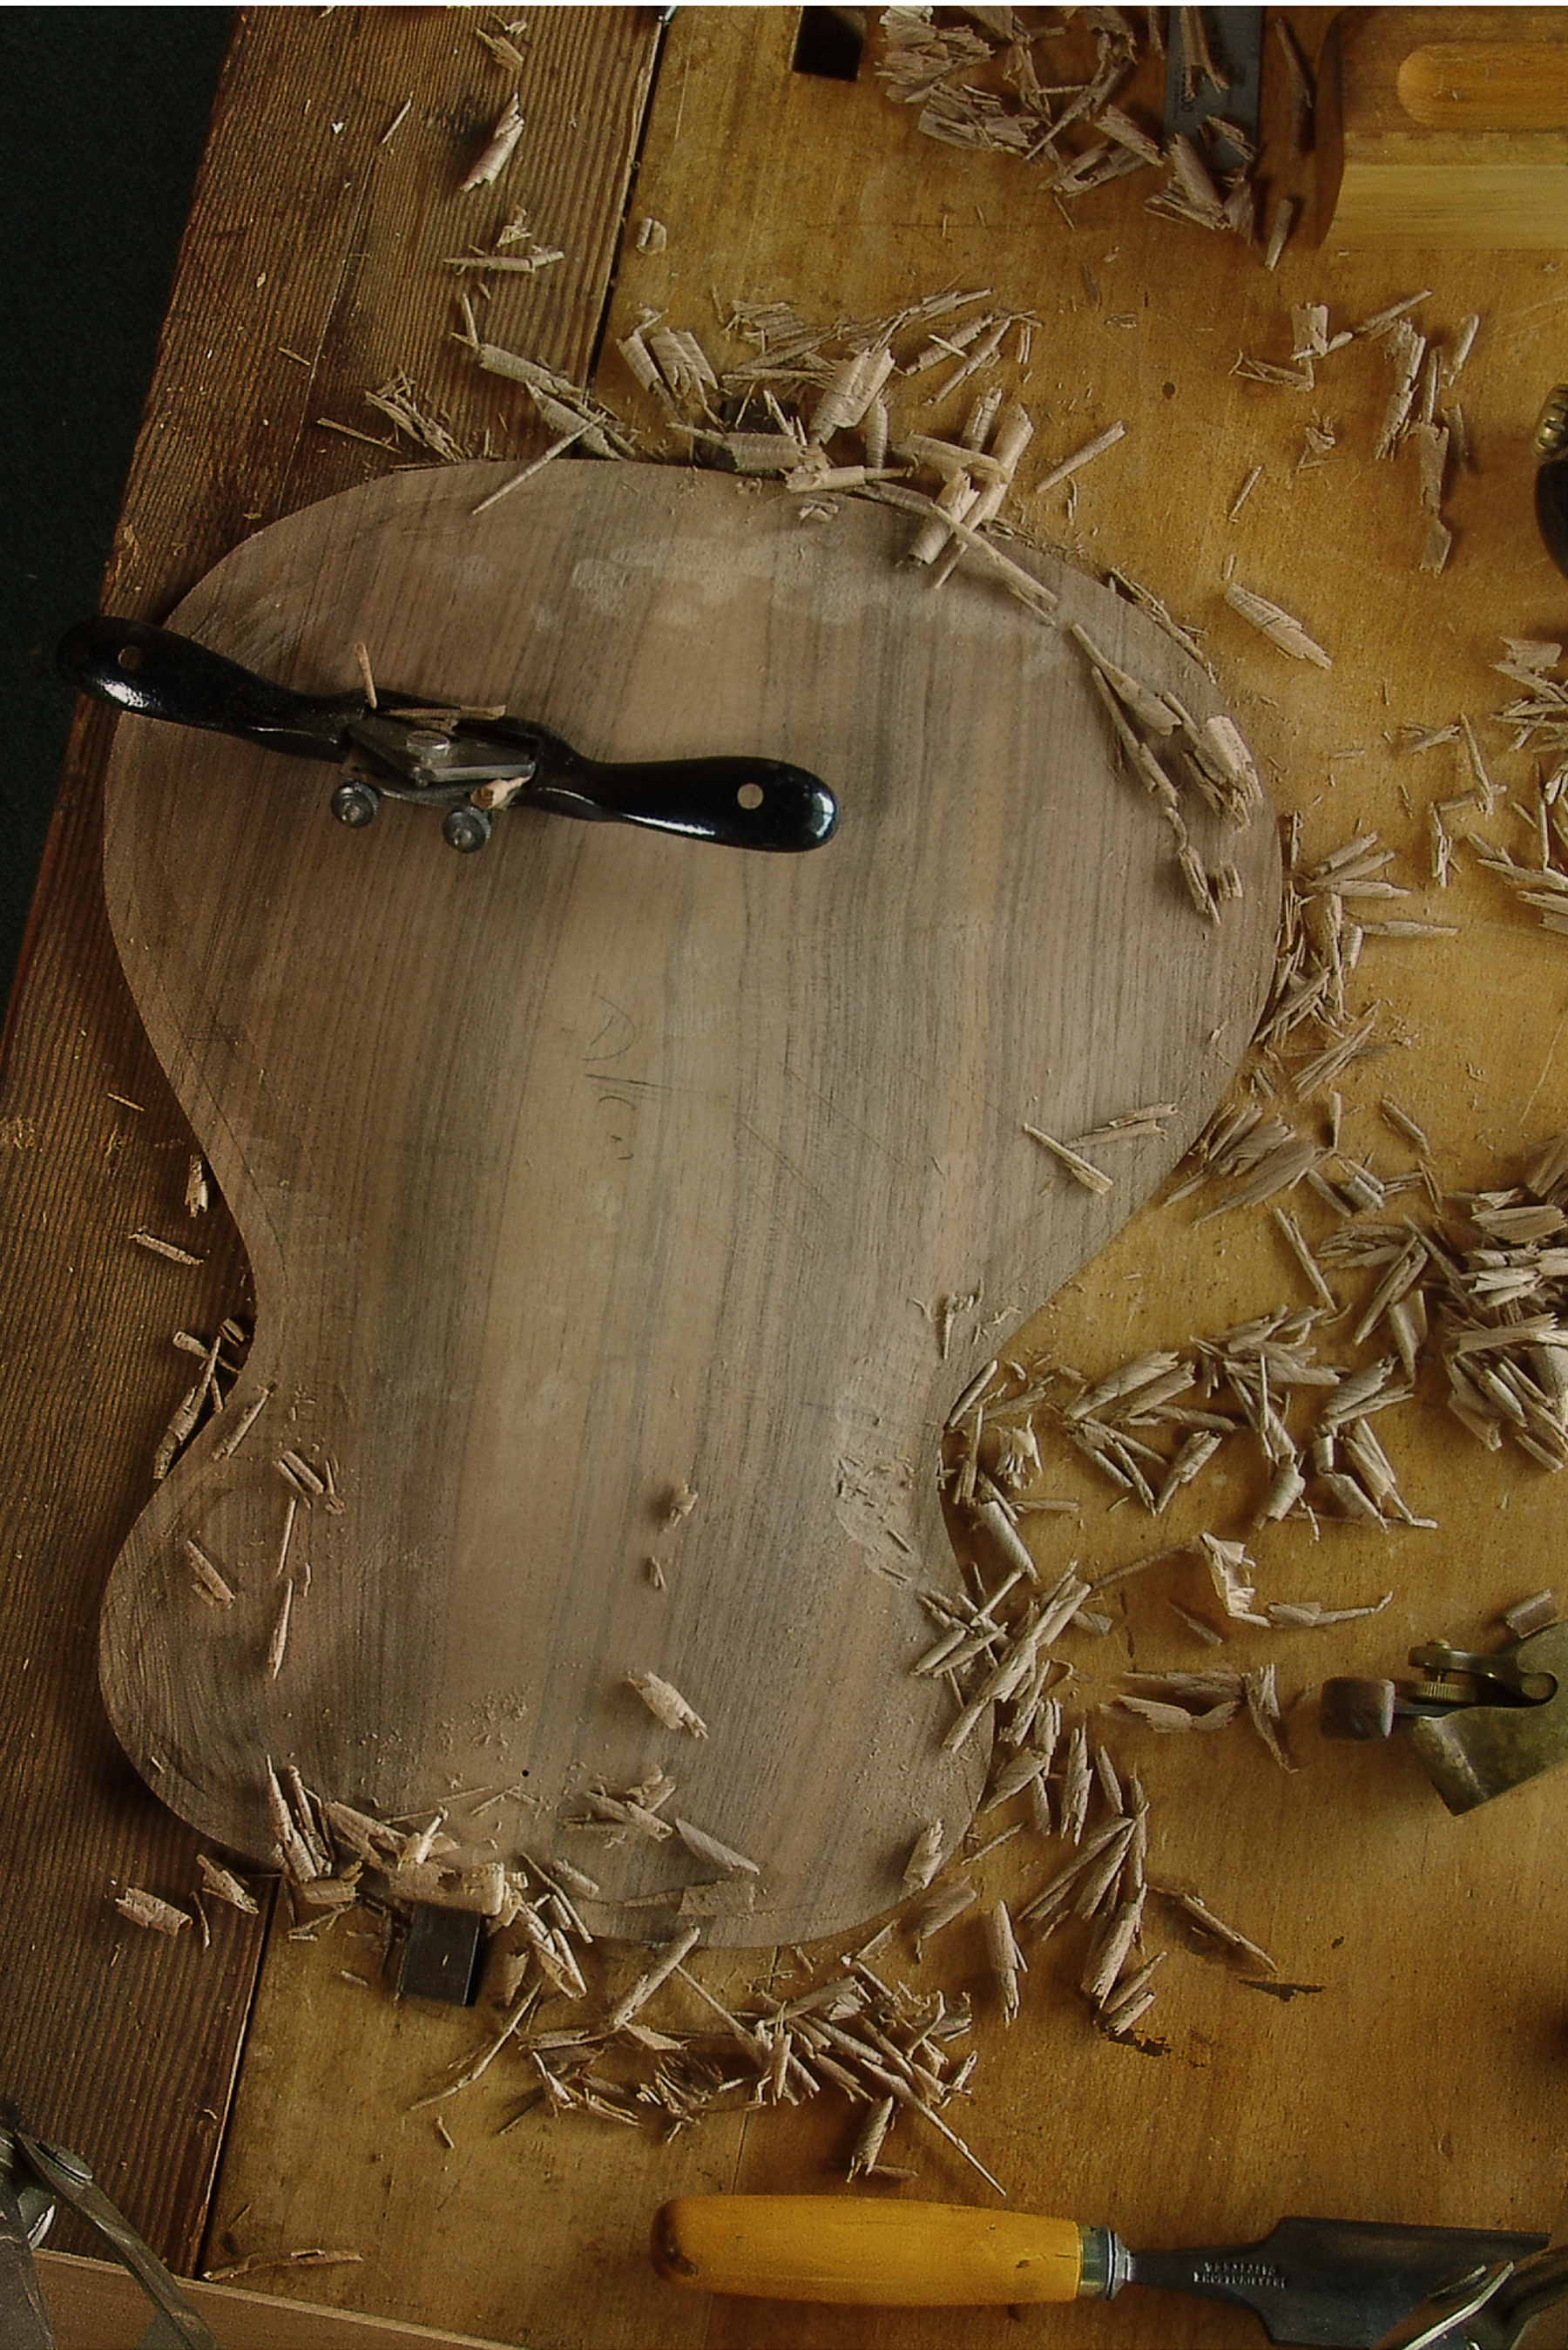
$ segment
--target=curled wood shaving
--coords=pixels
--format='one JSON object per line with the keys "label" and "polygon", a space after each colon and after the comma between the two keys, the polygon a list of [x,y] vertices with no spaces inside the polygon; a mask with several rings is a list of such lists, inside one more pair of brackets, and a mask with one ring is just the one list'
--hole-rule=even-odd
{"label": "curled wood shaving", "polygon": [[906,1894],[919,1893],[929,1886],[941,1864],[945,1841],[945,1831],[940,1819],[926,1823],[917,1837],[902,1874],[902,1887]]}
{"label": "curled wood shaving", "polygon": [[128,1886],[115,1897],[114,1906],[120,1915],[140,1928],[173,1939],[193,1923],[190,1913],[139,1887]]}
{"label": "curled wood shaving", "polygon": [[514,93],[494,124],[488,142],[461,186],[460,192],[467,193],[496,182],[509,162],[525,126]]}
{"label": "curled wood shaving", "polygon": [[259,1906],[241,1879],[231,1871],[203,1854],[197,1854],[197,1863],[203,1890],[245,1915],[259,1915]]}

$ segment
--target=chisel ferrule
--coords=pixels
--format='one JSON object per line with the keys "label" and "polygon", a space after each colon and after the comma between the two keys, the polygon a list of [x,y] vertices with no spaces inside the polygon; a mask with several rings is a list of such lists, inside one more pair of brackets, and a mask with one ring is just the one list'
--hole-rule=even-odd
{"label": "chisel ferrule", "polygon": [[1104,2227],[1084,2226],[1080,2230],[1081,2246],[1077,2298],[1111,2300],[1133,2277],[1133,2261],[1127,2248],[1113,2231]]}

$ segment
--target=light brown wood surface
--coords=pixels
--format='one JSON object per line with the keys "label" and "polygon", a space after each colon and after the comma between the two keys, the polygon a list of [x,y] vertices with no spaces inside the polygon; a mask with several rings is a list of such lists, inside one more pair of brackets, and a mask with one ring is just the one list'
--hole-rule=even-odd
{"label": "light brown wood surface", "polygon": [[[603,1888],[584,1908],[597,1931],[659,1941],[686,1887],[715,1880],[680,1841],[582,1830],[586,1792],[672,1774],[667,1817],[687,1817],[762,1870],[717,1887],[707,1939],[765,1945],[847,1929],[888,1907],[927,1823],[957,1846],[984,1779],[986,1733],[950,1753],[948,1688],[909,1669],[932,1638],[926,1596],[955,1587],[937,1495],[940,1430],[977,1371],[1154,1188],[1203,1124],[1251,1035],[1274,964],[1280,848],[1266,809],[1239,825],[1195,803],[1193,844],[1243,883],[1213,922],[1195,908],[1148,793],[1123,766],[1073,629],[1203,723],[1217,704],[1210,681],[1155,622],[1089,578],[1043,559],[1057,617],[1043,623],[991,578],[961,572],[939,592],[903,556],[916,525],[866,504],[804,527],[793,501],[710,474],[564,461],[477,519],[497,468],[406,473],[258,533],[181,606],[179,626],[261,673],[329,691],[364,642],[384,684],[529,715],[597,759],[670,759],[757,750],[822,774],[841,800],[839,831],[808,855],[763,857],[518,811],[479,857],[455,858],[420,812],[391,804],[366,834],[328,821],[329,774],[213,737],[127,718],[110,765],[106,871],[112,923],[149,1030],[246,1243],[256,1280],[255,1331],[234,1401],[158,1491],[110,1576],[102,1625],[102,1681],[116,1732],[155,1791],[213,1839],[265,1866],[276,1846],[265,1770],[293,1764],[317,1794],[405,1821],[441,1812],[461,1846],[576,1860]],[[1158,1130],[1119,1147],[1109,1188],[1087,1192],[1024,1129],[1075,1135],[1154,1103]],[[297,1506],[275,1465],[285,1447],[331,1468],[339,1505]],[[701,1736],[657,1722],[628,1679],[652,1671],[697,1708]],[[191,1538],[239,1593],[223,1609],[194,1587]],[[237,1451],[227,1430],[262,1395],[271,1400]],[[268,1665],[286,1589],[287,1644]]]}
{"label": "light brown wood surface", "polygon": [[1349,8],[1335,21],[1323,60],[1318,168],[1322,233],[1338,244],[1369,247],[1420,246],[1488,252],[1560,249],[1568,232],[1568,23],[1560,8]]}
{"label": "light brown wood surface", "polygon": [[[1401,724],[1440,726],[1465,712],[1500,788],[1491,817],[1451,822],[1523,849],[1532,765],[1496,715],[1513,689],[1491,671],[1505,635],[1560,640],[1568,595],[1532,536],[1529,435],[1545,390],[1560,378],[1563,294],[1554,255],[1379,254],[1293,242],[1272,275],[1237,241],[1157,221],[1137,179],[1085,201],[1070,223],[1014,159],[936,145],[870,83],[836,85],[791,75],[792,12],[695,9],[677,15],[629,207],[600,395],[647,421],[611,345],[646,307],[691,327],[716,348],[714,300],[789,298],[813,324],[870,316],[950,284],[989,286],[1040,322],[1026,392],[1042,470],[1120,416],[1126,440],[1079,477],[1014,509],[1085,567],[1115,563],[1163,598],[1203,639],[1277,803],[1301,816],[1304,856],[1375,828],[1396,851],[1404,910],[1453,924],[1450,939],[1368,940],[1352,988],[1353,1010],[1381,1002],[1387,1048],[1342,1080],[1345,1138],[1387,1173],[1417,1164],[1376,1106],[1385,1092],[1430,1136],[1443,1190],[1511,1180],[1527,1152],[1568,1122],[1560,1040],[1568,998],[1560,947],[1462,852],[1447,891],[1430,878],[1428,811],[1477,796],[1463,743],[1398,754]],[[977,1928],[960,1921],[917,1965],[905,1937],[874,1961],[888,1976],[972,1993],[981,2010],[973,2095],[956,2118],[1011,2203],[1106,2222],[1136,2246],[1245,2239],[1282,2212],[1548,2228],[1562,2201],[1562,1782],[1546,1782],[1454,1821],[1398,1744],[1357,1753],[1321,1748],[1309,1707],[1292,1717],[1293,1774],[1238,1727],[1210,1739],[1158,1740],[1124,1726],[1113,1734],[1151,1793],[1151,1856],[1159,1879],[1199,1889],[1278,1961],[1274,1991],[1189,1948],[1163,1912],[1160,2000],[1127,2047],[1096,2035],[1076,1993],[1081,1943],[1061,1937],[1033,1953],[1019,2022],[1002,2023]],[[969,2344],[1007,2320],[966,2314],[706,2309],[653,2278],[646,2259],[651,2212],[666,2196],[736,2186],[815,2189],[840,2178],[859,2114],[826,2103],[732,2111],[669,2142],[587,2116],[516,2116],[537,2081],[504,2049],[471,2090],[408,2110],[487,2043],[493,2013],[468,2020],[387,1997],[363,1927],[346,1920],[313,1944],[272,1935],[244,2056],[205,2262],[324,2242],[358,2250],[360,2265],[289,2280],[289,2293],[437,2322],[504,2342]],[[1397,1669],[1417,1638],[1491,1638],[1496,1609],[1560,1577],[1563,1483],[1505,1449],[1484,1452],[1444,1410],[1439,1381],[1382,1417],[1403,1491],[1436,1529],[1394,1534],[1320,1522],[1255,1539],[1269,1594],[1365,1602],[1394,1589],[1382,1615],[1327,1633],[1235,1634],[1229,1657],[1273,1657],[1287,1697],[1334,1670]],[[1309,1302],[1266,1213],[1197,1222],[1200,1201],[1158,1204],[1132,1221],[1025,1333],[1030,1361],[1069,1360],[1093,1375],[1274,1305]],[[282,466],[263,424],[296,375],[264,338],[225,375],[222,448],[201,466],[161,465],[167,433],[148,442],[161,530],[121,558],[160,618],[240,534],[242,508],[270,515],[387,463],[300,425]],[[1421,325],[1452,347],[1463,319],[1482,319],[1460,393],[1473,460],[1449,470],[1445,509],[1457,542],[1444,575],[1416,569],[1422,531],[1412,452],[1375,463],[1390,379],[1376,344],[1358,339],[1295,393],[1232,372],[1239,350],[1289,362],[1296,303],[1327,302],[1335,327],[1428,287]],[[267,12],[242,43],[245,108],[213,167],[245,187],[245,156],[282,151],[297,115],[275,93],[345,80],[356,47],[369,147],[438,32],[412,14]],[[1258,1499],[1249,1464],[1189,1492],[1162,1523],[1108,1504],[1111,1495],[1044,1426],[1043,1492],[1080,1506],[1042,1530],[1048,1565],[1078,1555],[1096,1574],[1209,1528],[1244,1534]],[[1257,2342],[1255,2321],[1219,2306],[1127,2294],[1031,2318],[1052,2345],[1184,2350]],[[1203,1663],[1168,1599],[1204,1606],[1190,1560],[1122,1584],[1107,1641],[1075,1648],[1091,1703],[1119,1686],[1127,1663]],[[439,388],[477,444],[460,355],[439,360],[441,287],[429,269],[389,271],[401,361]],[[48,1186],[80,1158],[43,1118],[73,1024],[31,1048],[29,1092],[9,1103],[41,1120],[28,1227],[35,1267],[53,1266]],[[337,246],[296,234],[284,205],[226,280],[237,317],[262,269],[281,303],[300,304]],[[698,1962],[711,1994],[753,2007],[836,1970],[837,1944]],[[1334,658],[1329,672],[1289,663],[1225,608],[1224,567],[1297,613]],[[195,2012],[225,1953],[130,1949],[140,1999]],[[900,2122],[890,2158],[918,2171],[912,2195],[986,2199],[951,2150]],[[1023,1834],[979,1866],[987,1894],[1026,1895],[1055,1864]],[[177,310],[166,397],[202,381],[213,299]],[[27,2034],[43,2049],[84,1927],[21,1975],[40,1995]],[[357,376],[337,310],[321,347],[324,387],[299,412],[346,415]],[[67,1329],[113,1276],[113,1251],[83,1251],[99,1289],[66,1279],[62,1256],[38,1309]],[[183,1137],[165,1108],[146,1196],[174,1196]],[[155,2118],[191,2143],[207,2127],[177,2075]],[[1269,104],[1269,182],[1311,192]],[[694,2027],[710,2012],[672,1986],[650,2020]],[[45,968],[72,962],[76,931],[41,942]],[[668,232],[661,253],[629,250],[644,215]],[[1293,1202],[1315,1241],[1332,1222],[1319,1202]],[[202,400],[175,403],[188,454]],[[1324,1134],[1323,1097],[1289,1113]],[[300,158],[300,188],[323,185],[321,158]],[[1312,452],[1306,427],[1334,426],[1333,445]]]}

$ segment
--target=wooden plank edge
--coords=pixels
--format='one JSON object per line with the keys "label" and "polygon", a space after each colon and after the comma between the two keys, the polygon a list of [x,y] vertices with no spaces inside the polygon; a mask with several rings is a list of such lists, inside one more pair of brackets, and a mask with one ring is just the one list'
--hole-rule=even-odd
{"label": "wooden plank edge", "polygon": [[[239,2287],[180,2280],[182,2291],[226,2350],[496,2350],[475,2337],[248,2291]],[[36,2255],[39,2281],[57,2350],[136,2350],[154,2313],[137,2283],[119,2264],[45,2250]]]}

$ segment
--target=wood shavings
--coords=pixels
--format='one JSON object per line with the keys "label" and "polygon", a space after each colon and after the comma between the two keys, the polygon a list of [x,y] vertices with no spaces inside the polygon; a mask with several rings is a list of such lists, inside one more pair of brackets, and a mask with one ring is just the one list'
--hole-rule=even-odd
{"label": "wood shavings", "polygon": [[479,341],[472,346],[474,360],[483,371],[522,384],[550,430],[557,435],[575,434],[589,454],[607,459],[630,456],[632,448],[618,421],[567,379],[525,357],[492,343]]}
{"label": "wood shavings", "polygon": [[1074,476],[1086,465],[1114,446],[1125,436],[1127,429],[1125,421],[1117,420],[1051,470],[1035,486],[1035,494],[1041,494]]}
{"label": "wood shavings", "polygon": [[1348,331],[1355,338],[1374,339],[1383,335],[1423,303],[1432,298],[1432,288],[1427,288],[1401,297],[1353,326]]}
{"label": "wood shavings", "polygon": [[[559,435],[541,455],[511,477],[472,509],[472,515],[476,518],[485,514],[569,449],[584,439],[590,429],[587,424],[580,424]],[[481,802],[477,792],[474,795],[476,804],[488,805],[493,802]],[[512,786],[489,787],[493,791]]]}
{"label": "wood shavings", "polygon": [[1156,1887],[1151,1887],[1172,1904],[1204,1936],[1220,1944],[1224,1949],[1251,1960],[1271,1973],[1278,1972],[1275,1960],[1259,1945],[1219,1918],[1199,1894]]}
{"label": "wood shavings", "polygon": [[671,1531],[684,1521],[695,1507],[699,1498],[698,1492],[687,1484],[683,1482],[670,1488],[660,1505],[660,1523],[666,1532]]}
{"label": "wood shavings", "polygon": [[254,1916],[259,1915],[259,1906],[241,1879],[231,1871],[203,1854],[197,1854],[197,1864],[203,1890],[244,1914]]}
{"label": "wood shavings", "polygon": [[1113,1178],[1084,1159],[1065,1143],[1027,1122],[1023,1122],[1022,1130],[1043,1147],[1071,1177],[1085,1189],[1097,1194],[1108,1192],[1113,1187]]}
{"label": "wood shavings", "polygon": [[1395,380],[1374,445],[1374,458],[1390,458],[1411,426],[1417,387],[1427,351],[1427,339],[1402,316],[1394,324],[1386,343],[1395,373]]}
{"label": "wood shavings", "polygon": [[239,1415],[232,1428],[226,1430],[225,1435],[214,1448],[213,1458],[220,1461],[232,1458],[259,1419],[275,1390],[269,1386],[263,1388]]}
{"label": "wood shavings", "polygon": [[1268,1619],[1255,1607],[1257,1568],[1242,1544],[1205,1533],[1199,1535],[1191,1547],[1207,1567],[1213,1588],[1226,1616],[1237,1621],[1265,1625]]}
{"label": "wood shavings", "polygon": [[1247,1717],[1263,1747],[1281,1768],[1293,1773],[1297,1767],[1287,1750],[1284,1738],[1284,1721],[1277,1690],[1277,1668],[1272,1662],[1248,1671],[1243,1678]]}
{"label": "wood shavings", "polygon": [[188,1912],[139,1887],[128,1886],[114,1898],[114,1907],[120,1915],[141,1929],[162,1935],[171,1939],[192,1925],[192,1919]]}
{"label": "wood shavings", "polygon": [[1150,689],[1104,654],[1077,622],[1072,622],[1068,631],[1131,720],[1147,733],[1163,740],[1176,733],[1182,722],[1180,712],[1165,695]]}
{"label": "wood shavings", "polygon": [[461,186],[460,192],[467,193],[495,183],[510,161],[525,126],[514,93],[493,125],[488,142]]}
{"label": "wood shavings", "polygon": [[202,1263],[203,1259],[178,1243],[173,1243],[145,1228],[138,1228],[129,1235],[132,1243],[151,1253],[182,1266],[193,1267]]}
{"label": "wood shavings", "polygon": [[665,1679],[649,1671],[628,1676],[628,1686],[635,1691],[651,1713],[667,1728],[682,1731],[697,1738],[705,1739],[708,1733],[706,1725],[681,1693]]}
{"label": "wood shavings", "polygon": [[470,27],[475,37],[480,40],[495,62],[510,72],[520,73],[524,70],[526,61],[522,50],[511,36],[514,33],[522,35],[525,28],[520,20],[499,32],[476,25]]}
{"label": "wood shavings", "polygon": [[1345,1607],[1330,1607],[1318,1601],[1297,1602],[1270,1601],[1263,1611],[1271,1624],[1281,1628],[1323,1628],[1379,1614],[1392,1603],[1395,1596],[1391,1590],[1376,1601]]}
{"label": "wood shavings", "polygon": [[909,1924],[918,1960],[922,1956],[925,1942],[971,1908],[978,1898],[975,1886],[961,1878],[950,1886],[937,1889],[912,1911]]}
{"label": "wood shavings", "polygon": [[1232,522],[1237,519],[1246,501],[1262,474],[1264,469],[1261,463],[1253,466],[1245,476],[1227,513],[1227,520]]}
{"label": "wood shavings", "polygon": [[533,276],[542,269],[564,261],[566,254],[560,249],[545,247],[530,240],[530,251],[524,255],[490,254],[472,254],[447,257],[445,265],[462,273]]}
{"label": "wood shavings", "polygon": [[1016,2022],[1021,2009],[1020,1976],[1027,1970],[1027,1963],[1014,1933],[1012,1918],[1005,1900],[997,1900],[986,1913],[985,1923],[987,1952],[999,1999],[1003,2024],[1010,2025]]}
{"label": "wood shavings", "polygon": [[965,522],[941,512],[937,503],[914,491],[894,484],[877,484],[867,493],[882,502],[892,504],[926,519],[938,518],[948,533],[980,567],[993,574],[1013,597],[1040,618],[1048,620],[1054,618],[1059,603],[1055,594],[982,534],[969,528]]}
{"label": "wood shavings", "polygon": [[836,432],[859,426],[893,370],[893,357],[890,348],[885,344],[852,353],[839,363],[824,390],[812,416],[809,430],[809,442],[821,446]]}
{"label": "wood shavings", "polygon": [[1232,580],[1224,585],[1224,600],[1245,620],[1281,650],[1296,659],[1307,660],[1326,671],[1333,667],[1332,657],[1310,637],[1300,622],[1277,604]]}
{"label": "wood shavings", "polygon": [[[972,499],[965,503],[962,517],[966,529],[979,533],[1000,514],[1034,429],[1028,412],[1016,401],[1002,409],[998,393],[993,436],[991,417],[993,403],[981,403],[987,413],[983,426],[973,419],[967,437],[974,445],[965,451],[969,471],[978,471],[983,457],[984,477]],[[933,574],[933,586],[940,587],[959,563],[961,548],[946,532],[942,536],[948,550]],[[926,535],[922,533],[912,554],[918,560]],[[967,484],[967,473],[958,478]]]}
{"label": "wood shavings", "polygon": [[1310,391],[1315,388],[1315,372],[1310,359],[1288,366],[1244,352],[1239,354],[1231,370],[1232,374],[1243,380],[1261,383],[1295,391]]}
{"label": "wood shavings", "polygon": [[877,2173],[879,2158],[894,2118],[897,2102],[890,2095],[873,2105],[857,2137],[848,2159],[846,2176],[851,2178]]}
{"label": "wood shavings", "polygon": [[1302,360],[1327,356],[1329,348],[1329,315],[1326,304],[1305,303],[1293,306],[1291,314],[1293,335],[1293,359]]}
{"label": "wood shavings", "polygon": [[929,1886],[941,1864],[945,1841],[945,1831],[941,1820],[934,1820],[926,1824],[918,1835],[903,1871],[901,1882],[903,1892],[907,1895],[920,1892]]}
{"label": "wood shavings", "polygon": [[758,1863],[721,1842],[691,1822],[677,1815],[674,1822],[675,1829],[680,1840],[695,1856],[728,1871],[760,1877],[761,1870]]}
{"label": "wood shavings", "polygon": [[1501,1621],[1512,1638],[1521,1640],[1559,1620],[1555,1594],[1548,1587],[1511,1604],[1502,1611]]}
{"label": "wood shavings", "polygon": [[1146,1105],[1120,1114],[1075,1138],[1073,1148],[1097,1147],[1114,1142],[1136,1140],[1161,1135],[1168,1119],[1176,1115],[1178,1105],[1169,1101]]}
{"label": "wood shavings", "polygon": [[168,1474],[175,1459],[194,1432],[210,1397],[218,1348],[215,1341],[202,1376],[183,1396],[162,1435],[154,1455],[151,1471],[153,1482],[161,1482]]}
{"label": "wood shavings", "polygon": [[662,1949],[655,1961],[610,2008],[607,2027],[613,2032],[620,2029],[645,2005],[696,1947],[701,1939],[701,1928],[693,1925]]}
{"label": "wood shavings", "polygon": [[269,2270],[290,2269],[317,2269],[333,2266],[361,2264],[364,2256],[358,2251],[309,2247],[270,2253],[254,2253],[227,2266],[202,2271],[202,2282],[225,2282]]}
{"label": "wood shavings", "polygon": [[279,1677],[286,1656],[291,1622],[295,1586],[292,1578],[286,1581],[275,1613],[267,1649],[266,1667],[268,1677],[275,1680]]}
{"label": "wood shavings", "polygon": [[444,463],[464,463],[468,453],[440,418],[426,413],[419,404],[414,385],[407,376],[401,374],[376,391],[364,394],[365,401],[386,416],[398,431]]}
{"label": "wood shavings", "polygon": [[587,1807],[589,1820],[569,1824],[592,1825],[597,1824],[632,1828],[658,1843],[675,1833],[670,1823],[659,1817],[657,1812],[647,1804],[630,1796],[613,1794],[598,1785],[585,1789],[582,1799]]}
{"label": "wood shavings", "polygon": [[193,1537],[186,1537],[182,1545],[184,1555],[192,1568],[196,1588],[202,1596],[214,1605],[225,1607],[234,1606],[235,1599],[234,1590],[207,1553]]}

